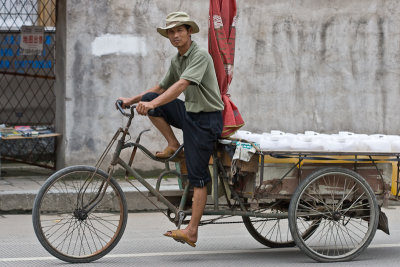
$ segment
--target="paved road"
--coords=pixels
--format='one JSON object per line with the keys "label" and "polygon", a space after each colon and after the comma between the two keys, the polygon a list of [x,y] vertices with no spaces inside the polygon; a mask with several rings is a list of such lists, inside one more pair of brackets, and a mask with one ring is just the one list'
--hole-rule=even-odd
{"label": "paved road", "polygon": [[[242,224],[218,225],[203,226],[200,230],[200,238],[195,249],[162,236],[163,232],[174,227],[161,213],[130,213],[126,232],[118,245],[109,255],[93,263],[72,265],[75,266],[194,266],[308,266],[315,263],[296,248],[282,249],[272,249],[266,248],[253,239]],[[43,249],[34,234],[30,215],[0,215],[0,266],[66,266],[64,262],[54,258]],[[399,266],[400,258],[400,207],[384,210],[388,215],[391,233],[390,237],[379,230],[369,248],[357,259],[347,263],[323,264],[317,266]]]}

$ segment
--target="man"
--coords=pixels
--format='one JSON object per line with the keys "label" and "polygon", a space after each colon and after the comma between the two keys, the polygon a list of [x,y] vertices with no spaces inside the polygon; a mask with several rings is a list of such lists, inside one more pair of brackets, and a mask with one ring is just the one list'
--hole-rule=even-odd
{"label": "man", "polygon": [[[215,144],[222,131],[222,111],[224,107],[221,97],[212,59],[206,50],[200,48],[191,38],[192,34],[199,32],[199,26],[184,12],[173,12],[166,17],[166,27],[157,28],[158,33],[169,39],[172,45],[177,48],[178,52],[172,59],[170,67],[161,83],[141,94],[130,98],[120,98],[123,102],[123,106],[138,103],[136,109],[139,114],[146,115],[150,109],[155,109],[155,115],[148,117],[165,138],[168,144],[162,152],[155,153],[157,157],[166,158],[172,155],[180,145],[172,130],[170,125],[183,130],[184,151],[189,181],[194,188],[191,220],[185,229],[169,231],[163,235],[173,238],[178,241],[186,243],[194,247],[198,237],[198,226],[205,207],[207,196],[207,189],[206,185],[211,179],[208,169],[208,163]],[[185,96],[185,102],[176,98],[183,92]]]}

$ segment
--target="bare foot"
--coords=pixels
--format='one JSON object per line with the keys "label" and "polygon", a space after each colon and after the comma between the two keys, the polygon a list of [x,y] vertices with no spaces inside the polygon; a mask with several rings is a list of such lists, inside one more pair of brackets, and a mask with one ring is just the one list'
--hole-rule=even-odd
{"label": "bare foot", "polygon": [[198,238],[198,234],[197,231],[195,231],[191,229],[189,229],[189,227],[184,228],[186,229],[182,229],[182,233],[183,232],[188,236],[189,240],[195,243],[196,243]]}

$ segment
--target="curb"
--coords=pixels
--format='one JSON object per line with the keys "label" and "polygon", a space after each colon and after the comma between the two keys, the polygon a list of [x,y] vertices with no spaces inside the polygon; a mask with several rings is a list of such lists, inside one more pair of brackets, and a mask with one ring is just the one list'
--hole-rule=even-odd
{"label": "curb", "polygon": [[[14,214],[23,213],[31,213],[36,196],[36,193],[30,192],[32,193],[13,194],[15,193],[0,193],[0,213]],[[142,196],[142,194],[138,192],[129,192],[124,191],[126,198],[129,212],[157,211],[160,207],[162,209],[166,209],[166,206],[162,203],[157,201],[156,197],[150,197],[151,201],[156,204],[159,208],[156,208],[155,206]],[[147,191],[142,193],[147,194]],[[60,196],[55,196],[56,199]]]}
{"label": "curb", "polygon": [[[36,196],[40,189],[47,179],[54,171],[43,170],[42,168],[37,168],[29,166],[27,167],[21,164],[9,164],[4,169],[8,174],[0,177],[0,213],[7,214],[31,213]],[[129,211],[133,212],[156,211],[160,208],[166,209],[165,205],[157,201],[157,197],[150,197],[151,201],[159,207],[158,209],[130,184],[123,179],[116,179],[125,194]],[[179,190],[178,180],[175,178],[166,178],[162,180],[160,191],[174,191]],[[146,197],[149,191],[136,180],[130,180]],[[149,178],[145,180],[154,187],[158,179]],[[55,200],[61,200],[57,193],[54,197]],[[63,203],[60,203],[58,208],[62,209]]]}

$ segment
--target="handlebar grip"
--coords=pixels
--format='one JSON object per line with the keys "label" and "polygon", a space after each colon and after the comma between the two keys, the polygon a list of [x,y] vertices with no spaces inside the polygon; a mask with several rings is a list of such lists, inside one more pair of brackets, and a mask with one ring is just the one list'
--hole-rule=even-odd
{"label": "handlebar grip", "polygon": [[[123,101],[121,100],[117,100],[116,102],[116,106],[123,115],[128,116],[131,114],[128,114],[124,111],[122,107],[123,103]],[[156,113],[154,109],[152,109],[148,111],[148,115],[151,116],[155,116]],[[127,109],[131,108],[131,112],[133,115],[133,111],[136,107],[136,105],[131,105],[133,106],[125,106],[125,109]]]}
{"label": "handlebar grip", "polygon": [[[118,107],[121,107],[122,109],[123,101],[121,100],[117,100],[116,102]],[[123,108],[128,109],[130,108],[130,106],[126,106]]]}
{"label": "handlebar grip", "polygon": [[[123,103],[123,101],[121,100],[117,100],[115,104],[117,108],[121,113],[122,114],[125,116],[130,117],[132,113],[131,111],[131,114],[126,113],[123,109],[122,107]],[[135,105],[133,105],[132,108],[129,106],[125,106],[125,109],[127,109],[131,108],[131,110],[135,108]]]}

